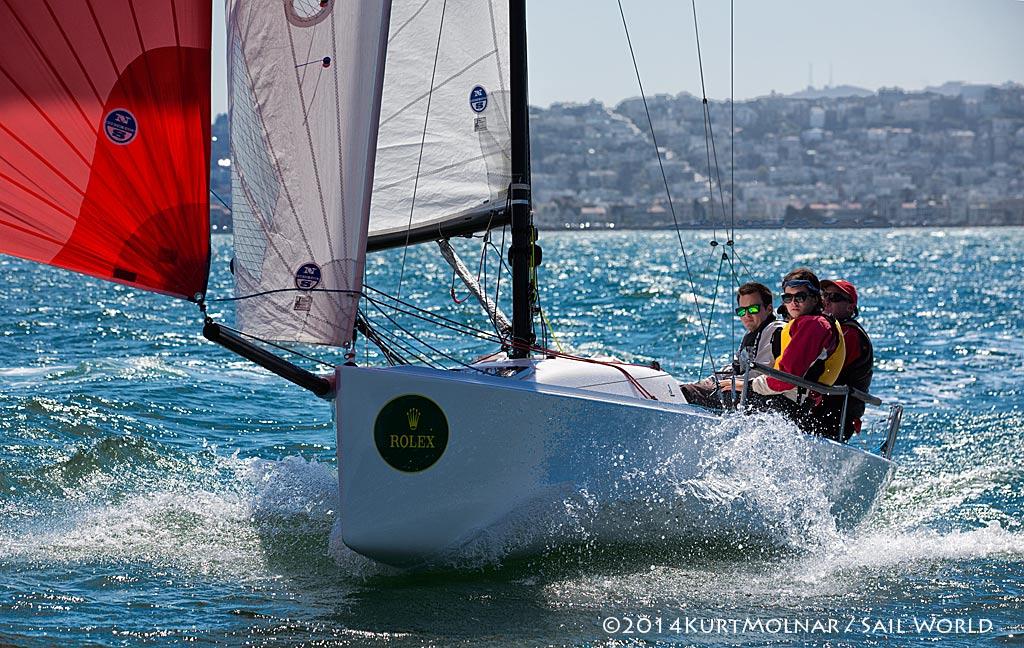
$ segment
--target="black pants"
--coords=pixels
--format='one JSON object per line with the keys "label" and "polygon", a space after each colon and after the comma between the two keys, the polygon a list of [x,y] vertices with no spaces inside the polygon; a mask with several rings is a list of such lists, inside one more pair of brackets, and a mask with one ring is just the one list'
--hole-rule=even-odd
{"label": "black pants", "polygon": [[826,437],[835,440],[840,440],[837,433],[838,423],[838,414],[833,424],[825,415],[827,411],[819,407],[812,407],[810,403],[798,403],[782,395],[765,396],[754,392],[748,393],[747,407],[755,411],[771,411],[784,414],[798,426],[803,432]]}

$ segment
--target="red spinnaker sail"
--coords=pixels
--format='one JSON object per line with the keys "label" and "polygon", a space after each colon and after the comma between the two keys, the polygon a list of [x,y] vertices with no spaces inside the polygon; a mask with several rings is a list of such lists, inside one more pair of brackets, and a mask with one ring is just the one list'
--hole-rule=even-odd
{"label": "red spinnaker sail", "polygon": [[62,267],[120,283],[190,299],[205,293],[209,260],[210,57],[211,0],[0,0],[0,252]]}

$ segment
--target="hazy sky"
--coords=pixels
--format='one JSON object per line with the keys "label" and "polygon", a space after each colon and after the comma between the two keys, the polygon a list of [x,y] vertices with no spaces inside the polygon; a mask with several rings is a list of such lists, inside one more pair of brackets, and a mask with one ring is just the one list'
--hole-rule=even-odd
{"label": "hazy sky", "polygon": [[[807,86],[812,69],[814,86],[828,85],[831,69],[832,85],[848,84],[873,89],[896,86],[912,90],[953,80],[980,83],[1024,82],[1024,0],[735,0],[735,95],[739,100],[772,92],[790,93]],[[528,4],[531,104],[545,106],[558,101],[585,101],[595,98],[611,104],[638,93],[616,0],[542,0]],[[701,94],[690,0],[622,0],[647,94],[684,91]],[[724,98],[730,95],[729,54],[729,0],[696,0],[706,87],[710,98]],[[213,113],[226,112],[223,3],[215,0],[214,36]]]}

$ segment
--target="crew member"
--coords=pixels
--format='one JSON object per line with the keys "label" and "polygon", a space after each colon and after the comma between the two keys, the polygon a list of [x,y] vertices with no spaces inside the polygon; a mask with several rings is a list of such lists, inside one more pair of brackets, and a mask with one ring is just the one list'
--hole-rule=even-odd
{"label": "crew member", "polygon": [[[824,314],[835,318],[842,327],[846,352],[844,364],[835,384],[848,386],[868,393],[873,374],[873,348],[869,337],[856,318],[859,314],[857,291],[851,282],[841,279],[823,280],[821,284]],[[843,396],[825,396],[820,404],[812,412],[823,424],[825,434],[831,438],[840,439],[839,428],[844,400]],[[851,396],[847,402],[846,420],[841,439],[845,441],[860,431],[866,403]]]}
{"label": "crew member", "polygon": [[[773,311],[773,297],[769,288],[758,282],[748,282],[739,287],[736,294],[737,306],[735,311],[746,331],[737,351],[737,358],[745,356],[747,360],[771,366],[775,360],[773,353],[773,337],[777,348],[782,324],[776,318]],[[731,382],[733,378],[738,372],[738,362],[727,370],[695,383],[681,384],[680,387],[688,403],[699,405],[714,409],[723,409],[731,400]],[[751,376],[761,375],[755,370],[751,370]]]}
{"label": "crew member", "polygon": [[[783,372],[827,385],[835,384],[845,359],[845,345],[841,327],[835,320],[822,314],[821,286],[817,276],[807,268],[799,268],[785,275],[782,285],[782,300],[789,318],[781,332],[781,342],[775,368]],[[750,404],[755,407],[773,409],[787,413],[804,431],[821,433],[823,425],[809,414],[810,406],[820,399],[817,394],[787,382],[762,374],[751,381]]]}

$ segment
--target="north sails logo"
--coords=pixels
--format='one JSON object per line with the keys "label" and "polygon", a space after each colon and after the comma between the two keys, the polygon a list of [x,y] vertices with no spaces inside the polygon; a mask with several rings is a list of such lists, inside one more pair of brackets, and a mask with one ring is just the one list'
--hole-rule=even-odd
{"label": "north sails logo", "polygon": [[303,265],[295,272],[295,285],[300,290],[307,291],[315,289],[320,283],[322,279],[322,272],[320,267],[315,263],[310,262]]}
{"label": "north sails logo", "polygon": [[471,91],[469,100],[471,108],[474,112],[479,113],[483,112],[486,108],[488,104],[488,95],[484,87],[480,85],[476,85]]}
{"label": "north sails logo", "polygon": [[128,110],[119,108],[113,110],[106,115],[104,122],[104,132],[110,141],[119,145],[125,145],[134,140],[138,132],[138,124],[134,115]]}

